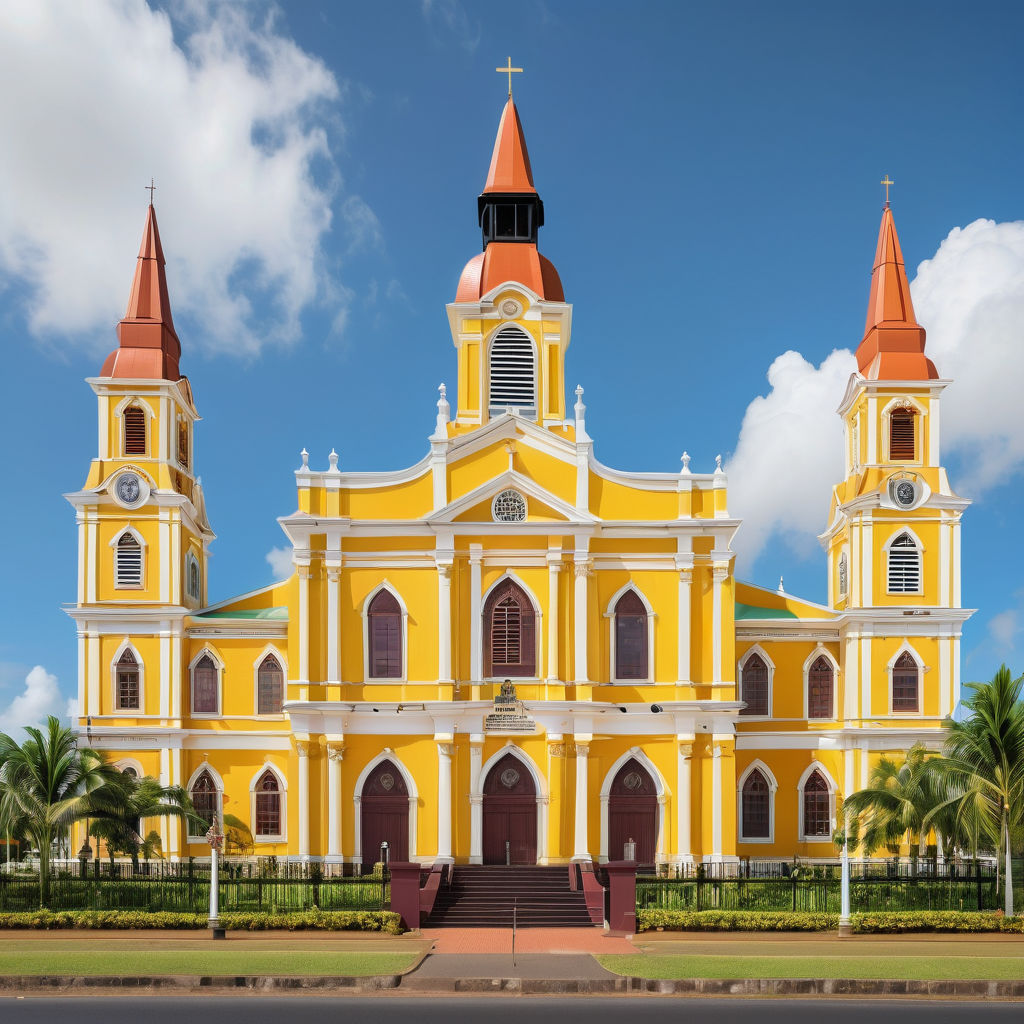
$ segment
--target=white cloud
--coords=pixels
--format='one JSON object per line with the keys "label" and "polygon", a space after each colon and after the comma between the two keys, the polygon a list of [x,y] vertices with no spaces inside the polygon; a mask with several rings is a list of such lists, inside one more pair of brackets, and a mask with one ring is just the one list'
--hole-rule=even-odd
{"label": "white cloud", "polygon": [[1012,650],[1015,645],[1015,640],[1020,628],[1019,621],[1019,612],[1015,609],[1008,609],[993,616],[988,623],[988,633],[997,646],[1004,650]]}
{"label": "white cloud", "polygon": [[12,699],[6,707],[0,709],[0,732],[6,733],[19,742],[24,739],[23,727],[41,725],[49,714],[67,718],[76,713],[76,702],[66,700],[59,691],[57,677],[46,671],[44,667],[37,665],[30,670],[25,678],[23,691]]}
{"label": "white cloud", "polygon": [[270,565],[273,579],[279,581],[287,578],[293,573],[292,549],[273,547],[265,556],[266,562]]}
{"label": "white cloud", "polygon": [[462,3],[457,0],[423,0],[422,7],[424,17],[429,27],[436,33],[444,32],[452,37],[457,44],[470,53],[475,52],[480,43],[482,32],[480,24],[471,19]]}
{"label": "white cloud", "polygon": [[[980,219],[963,228],[954,228],[931,259],[923,261],[911,286],[917,318],[928,329],[927,350],[941,375],[955,381],[942,395],[942,438],[944,457],[956,452],[963,464],[955,485],[960,492],[976,497],[983,488],[1024,467],[1024,433],[1019,426],[1019,385],[1024,373],[1024,222],[999,223]],[[842,474],[843,434],[836,410],[856,362],[850,349],[835,350],[817,369],[792,350],[778,357],[767,371],[771,392],[752,401],[746,411],[734,455],[728,461],[731,512],[745,520],[734,544],[748,568],[771,537],[778,537],[798,556],[806,557],[818,551],[816,536],[826,525],[831,490]]]}
{"label": "white cloud", "polygon": [[142,187],[153,174],[173,307],[178,321],[190,313],[203,330],[189,332],[185,344],[250,356],[267,343],[289,342],[298,336],[300,312],[323,295],[319,242],[331,223],[330,201],[339,181],[327,140],[327,105],[340,97],[339,85],[324,63],[300,49],[259,6],[197,0],[174,8],[176,21],[140,0],[92,0],[88,5],[49,0],[9,0],[0,7],[0,133],[5,145],[0,167],[0,275],[26,284],[25,317],[37,338],[72,335],[98,352],[116,344],[110,327],[126,304],[148,196]]}

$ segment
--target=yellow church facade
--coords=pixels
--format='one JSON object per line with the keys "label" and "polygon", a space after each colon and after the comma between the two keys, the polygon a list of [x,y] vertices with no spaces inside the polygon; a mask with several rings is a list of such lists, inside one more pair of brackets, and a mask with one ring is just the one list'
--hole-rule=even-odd
{"label": "yellow church facade", "polygon": [[[517,111],[510,98],[502,116],[485,188],[477,203],[484,250],[467,264],[447,313],[459,366],[452,407],[443,384],[423,460],[396,472],[349,472],[334,451],[320,461],[302,452],[295,510],[278,520],[292,548],[293,574],[283,582],[212,605],[207,600],[208,553],[214,538],[195,471],[198,415],[171,315],[155,213],[151,205],[118,346],[91,384],[98,401],[98,451],[82,489],[69,495],[78,526],[78,596],[70,613],[78,634],[80,729],[122,768],[188,789],[201,815],[232,815],[249,826],[253,854],[324,863],[336,871],[367,870],[385,842],[395,861],[552,864],[621,859],[628,841],[646,866],[835,856],[832,834],[846,794],[864,786],[872,763],[922,742],[934,748],[959,698],[961,516],[968,503],[953,492],[940,461],[939,404],[945,385],[925,356],[890,209],[883,216],[858,371],[836,403],[846,431],[846,474],[823,513],[829,599],[825,607],[735,580],[732,541],[742,523],[730,513],[724,468],[646,473],[610,469],[596,459],[581,388],[567,406],[564,360],[573,321],[556,269],[536,248],[543,216]],[[171,858],[209,856],[205,838],[174,822],[161,822],[163,850]]]}

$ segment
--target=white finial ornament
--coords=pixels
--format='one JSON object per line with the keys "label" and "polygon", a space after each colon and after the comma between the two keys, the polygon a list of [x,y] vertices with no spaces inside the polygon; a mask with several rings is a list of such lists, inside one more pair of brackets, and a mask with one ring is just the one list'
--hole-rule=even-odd
{"label": "white finial ornament", "polygon": [[333,447],[329,455],[330,472],[334,473],[338,473],[338,464],[339,458],[338,454]]}
{"label": "white finial ornament", "polygon": [[715,473],[720,474],[724,473],[722,465],[722,457],[720,454],[715,457],[716,466]]}
{"label": "white finial ornament", "polygon": [[300,453],[302,464],[302,469],[308,469],[309,465],[309,453],[304,447]]}
{"label": "white finial ornament", "polygon": [[438,440],[447,438],[447,428],[450,418],[450,406],[446,397],[446,385],[442,382],[438,387],[439,397],[437,404],[437,413],[435,430],[433,438]]}
{"label": "white finial ornament", "polygon": [[780,578],[778,586],[778,593],[785,593],[784,586],[784,581],[783,576],[780,575]]}
{"label": "white finial ornament", "polygon": [[690,465],[691,457],[687,451],[684,451],[681,457],[682,469],[680,474],[689,475],[690,473]]}

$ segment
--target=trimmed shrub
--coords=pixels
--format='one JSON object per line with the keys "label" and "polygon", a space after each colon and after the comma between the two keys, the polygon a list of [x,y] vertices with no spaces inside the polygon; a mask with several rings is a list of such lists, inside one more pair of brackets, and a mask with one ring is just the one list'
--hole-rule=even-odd
{"label": "trimmed shrub", "polygon": [[[194,913],[122,911],[40,911],[0,913],[0,929],[111,929],[118,930],[151,929],[174,930],[207,928],[207,915]],[[289,913],[229,913],[221,915],[220,922],[227,930],[281,930],[366,931],[399,934],[403,931],[400,916],[392,911],[304,911]]]}
{"label": "trimmed shrub", "polygon": [[968,933],[994,932],[1013,933],[1024,933],[1024,917],[1005,918],[1001,912],[918,911],[901,913],[894,912],[855,914],[851,915],[851,923],[855,932],[863,934],[882,934],[924,932]]}

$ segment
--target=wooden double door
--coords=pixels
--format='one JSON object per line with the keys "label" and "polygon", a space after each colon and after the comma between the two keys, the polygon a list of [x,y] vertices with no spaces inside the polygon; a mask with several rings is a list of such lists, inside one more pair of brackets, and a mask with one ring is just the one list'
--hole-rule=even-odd
{"label": "wooden double door", "polygon": [[612,785],[609,800],[609,837],[608,856],[611,861],[623,860],[624,845],[631,839],[636,845],[636,860],[639,865],[652,867],[655,863],[658,826],[657,790],[654,781],[647,769],[634,758],[630,758],[617,773]]}
{"label": "wooden double door", "polygon": [[537,864],[537,792],[532,776],[522,761],[510,753],[500,759],[490,770],[485,780],[483,790],[483,836],[482,851],[484,864],[506,864],[506,856],[511,864]]}
{"label": "wooden double door", "polygon": [[390,760],[385,760],[375,768],[363,786],[360,803],[362,871],[367,872],[381,859],[381,843],[388,842],[388,861],[407,861],[409,854],[409,796],[407,787],[401,773]]}

